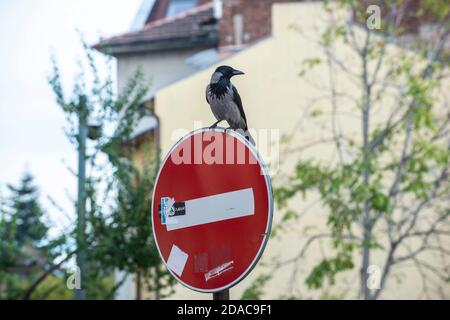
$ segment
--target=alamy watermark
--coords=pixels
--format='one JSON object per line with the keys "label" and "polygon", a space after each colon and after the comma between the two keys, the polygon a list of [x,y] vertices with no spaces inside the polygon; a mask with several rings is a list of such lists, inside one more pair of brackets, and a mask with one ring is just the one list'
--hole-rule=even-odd
{"label": "alamy watermark", "polygon": [[74,266],[70,268],[69,268],[67,272],[71,275],[67,278],[66,284],[67,288],[71,290],[80,290],[81,288],[81,271],[79,267],[78,266]]}
{"label": "alamy watermark", "polygon": [[367,282],[366,284],[368,289],[373,290],[379,290],[381,286],[381,270],[379,266],[375,265],[369,265],[367,269],[367,274],[369,274],[369,277],[367,278]]}
{"label": "alamy watermark", "polygon": [[[198,129],[205,128],[204,134],[197,134],[189,141],[192,143],[182,143],[175,148],[171,154],[171,160],[175,165],[184,164],[222,164],[226,165],[233,164],[257,164],[256,154],[249,152],[244,143],[238,143],[235,135],[239,135],[244,142],[246,139],[246,133],[241,130],[233,131],[234,134],[228,134],[223,138],[223,130],[208,130],[208,126],[203,126],[203,122],[197,121],[194,124],[194,130]],[[280,146],[280,129],[249,129],[249,133],[255,142],[255,147],[259,155],[267,166],[267,172],[261,173],[275,174],[279,170]],[[180,128],[173,131],[171,137],[172,142],[175,143],[193,131],[185,128]],[[226,132],[232,132],[229,128]]]}
{"label": "alamy watermark", "polygon": [[369,30],[380,30],[381,28],[381,8],[377,5],[369,5],[367,8],[366,13],[369,15],[366,22],[366,25]]}

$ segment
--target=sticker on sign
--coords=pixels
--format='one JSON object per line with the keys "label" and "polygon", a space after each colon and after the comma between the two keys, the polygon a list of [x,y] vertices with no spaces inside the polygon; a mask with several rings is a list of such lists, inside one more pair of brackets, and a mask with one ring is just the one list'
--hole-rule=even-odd
{"label": "sticker on sign", "polygon": [[182,251],[178,246],[174,245],[173,244],[167,263],[167,267],[178,275],[181,276],[183,272],[185,266],[188,259],[188,254]]}

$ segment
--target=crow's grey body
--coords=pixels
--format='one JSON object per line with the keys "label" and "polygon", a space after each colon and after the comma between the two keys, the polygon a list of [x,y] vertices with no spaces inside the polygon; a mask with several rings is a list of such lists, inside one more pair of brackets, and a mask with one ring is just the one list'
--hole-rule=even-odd
{"label": "crow's grey body", "polygon": [[206,93],[207,100],[211,108],[212,112],[217,120],[223,120],[227,121],[230,127],[235,130],[240,129],[247,131],[247,125],[245,117],[241,115],[241,112],[238,106],[234,100],[234,94],[233,85],[230,83],[226,90],[224,94],[218,96],[213,93],[210,85],[207,86]]}

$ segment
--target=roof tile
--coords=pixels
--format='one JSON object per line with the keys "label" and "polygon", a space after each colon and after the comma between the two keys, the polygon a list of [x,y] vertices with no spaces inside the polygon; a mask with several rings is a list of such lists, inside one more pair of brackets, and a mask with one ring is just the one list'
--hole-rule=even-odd
{"label": "roof tile", "polygon": [[210,29],[204,27],[204,25],[214,20],[213,6],[211,2],[209,2],[173,16],[157,20],[149,23],[141,30],[127,33],[104,40],[95,46],[97,48],[107,46],[105,47],[110,47],[130,44],[162,40],[166,40],[174,38],[184,38],[204,35],[210,32]]}

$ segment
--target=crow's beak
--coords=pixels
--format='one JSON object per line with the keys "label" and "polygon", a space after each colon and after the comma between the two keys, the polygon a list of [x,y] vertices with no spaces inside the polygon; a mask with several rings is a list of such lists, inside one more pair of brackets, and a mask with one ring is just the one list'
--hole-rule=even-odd
{"label": "crow's beak", "polygon": [[234,69],[233,72],[233,76],[240,75],[244,75],[245,73],[241,71]]}

